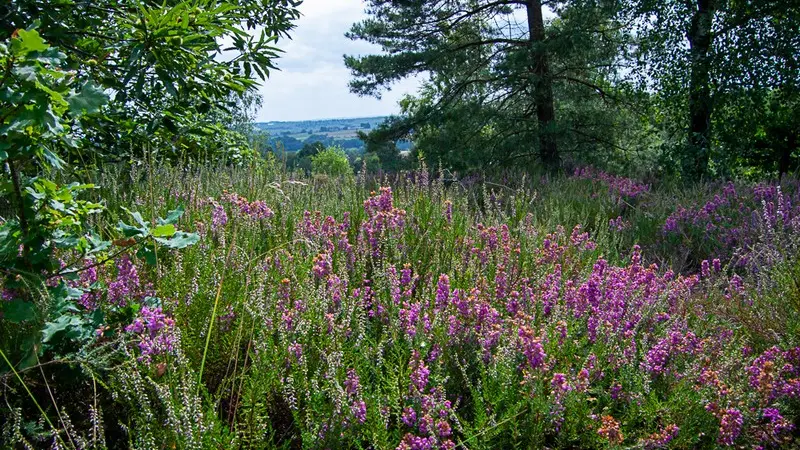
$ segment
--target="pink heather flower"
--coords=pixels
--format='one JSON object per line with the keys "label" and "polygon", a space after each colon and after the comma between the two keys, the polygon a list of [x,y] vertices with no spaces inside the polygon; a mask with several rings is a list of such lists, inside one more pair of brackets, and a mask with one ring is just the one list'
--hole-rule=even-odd
{"label": "pink heather flower", "polygon": [[615,176],[591,167],[583,167],[575,170],[574,175],[575,178],[585,179],[604,184],[608,187],[609,193],[613,198],[627,198],[633,200],[649,191],[650,186],[636,181],[632,179],[619,176]]}
{"label": "pink heather flower", "polygon": [[413,388],[414,386],[419,392],[423,392],[428,383],[430,372],[424,361],[420,356],[418,350],[414,350],[410,364],[411,371],[410,378]]}
{"label": "pink heather flower", "polygon": [[218,203],[212,201],[213,208],[212,211],[212,230],[216,231],[220,228],[225,226],[228,221],[228,217],[225,210],[224,206]]}
{"label": "pink heather flower", "polygon": [[721,412],[719,434],[717,442],[721,445],[732,446],[740,433],[743,425],[743,418],[741,412],[737,409],[731,408]]}
{"label": "pink heather flower", "polygon": [[139,361],[150,362],[153,356],[170,353],[175,349],[176,342],[174,333],[172,331],[175,324],[174,320],[163,313],[160,307],[152,308],[143,306],[137,319],[125,328],[126,332],[138,335],[139,341],[138,345],[142,354]]}
{"label": "pink heather flower", "polygon": [[345,389],[348,394],[353,395],[357,395],[360,389],[359,378],[355,370],[351,368],[347,370],[347,377],[345,381]]}
{"label": "pink heather flower", "polygon": [[452,201],[448,200],[444,203],[445,207],[445,211],[444,212],[445,218],[448,223],[452,223],[452,218],[453,206]]}
{"label": "pink heather flower", "polygon": [[416,412],[413,408],[409,407],[405,407],[401,415],[401,421],[406,427],[412,428],[416,425],[417,417]]}
{"label": "pink heather flower", "polygon": [[314,258],[312,271],[315,277],[319,279],[323,279],[332,272],[332,261],[330,255],[325,253],[321,253]]}
{"label": "pink heather flower", "polygon": [[136,267],[126,254],[116,261],[117,267],[117,272],[116,279],[109,284],[108,289],[108,299],[117,306],[125,307],[129,298],[137,294],[141,284]]}

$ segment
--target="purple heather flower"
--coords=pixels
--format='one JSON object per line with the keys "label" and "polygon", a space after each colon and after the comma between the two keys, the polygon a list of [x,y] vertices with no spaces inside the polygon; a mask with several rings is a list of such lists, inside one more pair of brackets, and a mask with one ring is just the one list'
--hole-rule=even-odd
{"label": "purple heather flower", "polygon": [[345,381],[345,389],[348,394],[353,395],[357,395],[360,389],[359,378],[355,370],[351,368],[347,370],[347,377]]}
{"label": "purple heather flower", "polygon": [[220,228],[225,226],[228,221],[228,217],[225,210],[224,206],[218,203],[213,202],[212,217],[212,230],[216,231]]}
{"label": "purple heather flower", "polygon": [[703,260],[701,264],[701,276],[704,278],[708,278],[710,275],[710,271],[709,264],[708,260]]}
{"label": "purple heather flower", "polygon": [[332,261],[330,255],[325,253],[321,253],[314,258],[312,272],[315,277],[319,279],[323,279],[332,272]]}
{"label": "purple heather flower", "polygon": [[398,446],[396,450],[432,450],[436,442],[435,438],[431,436],[427,437],[421,437],[413,435],[409,433],[405,435],[403,439]]}
{"label": "purple heather flower", "polygon": [[430,372],[424,361],[420,356],[418,351],[414,350],[412,355],[412,359],[410,363],[411,372],[410,377],[412,384],[419,392],[423,392],[428,383]]}
{"label": "purple heather flower", "polygon": [[546,354],[540,340],[534,334],[533,330],[528,327],[524,326],[519,329],[518,334],[522,343],[522,351],[527,361],[528,365],[531,369],[537,369],[543,367],[547,355]]}
{"label": "purple heather flower", "polygon": [[766,427],[768,431],[769,438],[778,442],[786,435],[790,434],[794,429],[794,425],[783,417],[778,409],[774,408],[766,408],[762,410],[762,415],[766,422]]}
{"label": "purple heather flower", "polygon": [[642,441],[642,447],[647,450],[652,450],[664,448],[667,448],[668,444],[676,437],[679,431],[679,427],[673,424],[670,424],[662,430],[649,436]]}
{"label": "purple heather flower", "polygon": [[450,282],[449,277],[445,274],[441,274],[438,281],[437,285],[436,298],[436,305],[438,309],[443,310],[447,305],[449,300],[450,294]]}
{"label": "purple heather flower", "polygon": [[743,418],[741,412],[737,409],[731,408],[721,412],[719,432],[717,443],[727,446],[732,446],[740,434],[743,424]]}
{"label": "purple heather flower", "polygon": [[117,272],[116,279],[109,284],[108,289],[108,299],[117,306],[125,306],[129,298],[137,294],[141,284],[136,267],[127,255],[123,255],[116,263],[117,267]]}
{"label": "purple heather flower", "polygon": [[366,420],[366,414],[367,414],[365,401],[361,400],[355,400],[351,406],[351,411],[356,420],[359,424],[363,424]]}
{"label": "purple heather flower", "polygon": [[412,428],[416,425],[417,417],[416,412],[413,408],[409,407],[405,407],[401,415],[401,421],[406,427]]}
{"label": "purple heather flower", "polygon": [[174,350],[176,343],[174,334],[172,331],[175,325],[174,320],[163,313],[161,307],[151,308],[145,305],[141,310],[139,316],[129,325],[125,329],[126,332],[138,335],[139,341],[138,345],[141,351],[142,355],[139,359],[141,361],[150,362],[152,357],[163,354],[170,353]]}
{"label": "purple heather flower", "polygon": [[303,349],[301,344],[296,342],[294,343],[293,343],[288,346],[288,350],[289,354],[299,361],[302,357],[303,353]]}
{"label": "purple heather flower", "polygon": [[237,315],[232,305],[228,305],[226,309],[226,313],[218,316],[219,328],[220,332],[226,332],[230,330],[235,319]]}

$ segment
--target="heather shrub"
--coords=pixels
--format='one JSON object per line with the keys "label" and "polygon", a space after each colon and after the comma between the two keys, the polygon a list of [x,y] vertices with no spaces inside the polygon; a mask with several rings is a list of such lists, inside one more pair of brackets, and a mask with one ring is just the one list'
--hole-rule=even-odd
{"label": "heather shrub", "polygon": [[[89,286],[106,286],[101,296],[90,295],[77,306],[80,310],[98,307],[119,317],[85,346],[84,366],[91,368],[73,390],[97,401],[100,420],[74,420],[94,408],[94,400],[66,405],[78,436],[89,436],[94,423],[101,423],[106,442],[142,448],[506,448],[510,447],[589,448],[711,448],[729,446],[780,447],[794,442],[800,396],[800,351],[797,346],[797,308],[787,297],[797,290],[796,229],[762,219],[747,253],[762,266],[758,272],[715,258],[699,262],[697,270],[676,271],[663,263],[661,232],[672,192],[603,174],[537,179],[475,180],[473,185],[425,171],[388,176],[363,174],[345,183],[322,183],[281,172],[271,165],[248,168],[199,167],[185,171],[163,168],[132,175],[134,182],[99,180],[105,198],[151,207],[157,216],[185,204],[179,224],[198,234],[198,243],[179,252],[159,252],[155,267],[135,253],[99,268]],[[11,443],[33,439],[31,428],[41,414],[25,400],[18,384],[3,422]],[[58,386],[52,401],[42,407],[56,421],[54,401],[60,408],[68,397]],[[39,398],[49,398],[32,371],[22,374]],[[101,348],[101,362],[88,362]]]}
{"label": "heather shrub", "polygon": [[800,214],[800,191],[795,181],[788,181],[780,184],[737,185],[730,182],[713,191],[709,199],[689,205],[679,204],[665,220],[662,229],[666,245],[680,245],[691,252],[691,259],[697,262],[707,259],[719,258],[736,266],[756,269],[760,266],[773,264],[768,260],[777,257],[775,245],[789,244],[780,238],[796,233]]}

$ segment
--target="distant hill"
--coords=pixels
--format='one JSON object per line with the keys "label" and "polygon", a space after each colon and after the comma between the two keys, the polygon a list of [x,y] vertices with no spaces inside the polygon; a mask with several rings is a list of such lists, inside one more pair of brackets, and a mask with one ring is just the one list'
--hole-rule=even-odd
{"label": "distant hill", "polygon": [[[326,145],[338,145],[347,150],[364,150],[364,144],[357,136],[357,131],[369,132],[385,120],[387,116],[377,117],[349,118],[300,121],[276,121],[255,123],[256,127],[267,132],[270,136],[269,141],[270,146],[275,147],[279,141],[285,151],[298,151],[307,143],[321,142]],[[402,151],[411,147],[409,142],[398,142],[398,146]]]}
{"label": "distant hill", "polygon": [[386,119],[386,115],[377,117],[352,118],[340,119],[330,119],[299,121],[282,121],[264,122],[256,123],[256,126],[274,135],[308,133],[306,134],[350,131],[354,137],[357,130],[367,131],[375,127]]}

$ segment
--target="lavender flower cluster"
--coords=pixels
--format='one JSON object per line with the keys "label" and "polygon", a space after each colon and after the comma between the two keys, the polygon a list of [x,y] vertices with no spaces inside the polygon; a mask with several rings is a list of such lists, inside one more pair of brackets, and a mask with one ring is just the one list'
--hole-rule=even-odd
{"label": "lavender flower cluster", "polygon": [[671,215],[667,217],[662,227],[662,232],[666,237],[679,236],[685,239],[693,239],[700,245],[712,246],[707,251],[707,256],[727,260],[733,257],[735,252],[743,253],[736,262],[740,265],[746,265],[749,261],[749,252],[761,235],[786,230],[800,235],[800,189],[792,184],[786,183],[789,190],[785,192],[780,185],[760,184],[750,188],[738,188],[734,183],[729,182],[709,200],[704,203],[687,206],[679,205]]}
{"label": "lavender flower cluster", "polygon": [[650,186],[630,178],[610,174],[592,167],[587,166],[576,168],[573,174],[575,178],[588,180],[605,185],[612,197],[627,200],[633,200],[638,198],[650,191]]}

